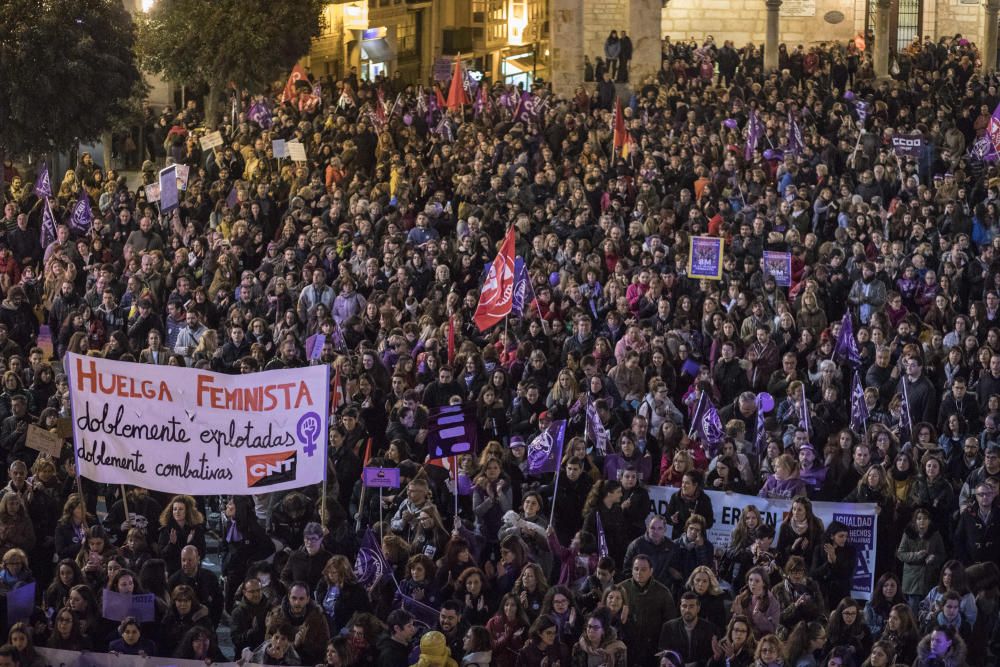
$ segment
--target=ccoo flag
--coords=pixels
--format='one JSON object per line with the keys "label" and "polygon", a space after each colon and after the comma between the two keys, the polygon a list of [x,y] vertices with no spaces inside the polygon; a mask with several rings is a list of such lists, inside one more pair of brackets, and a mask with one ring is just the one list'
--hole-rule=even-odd
{"label": "ccoo flag", "polygon": [[499,322],[511,312],[513,297],[515,274],[515,230],[512,225],[508,230],[500,249],[487,274],[482,288],[479,301],[473,319],[480,331],[484,331]]}
{"label": "ccoo flag", "polygon": [[607,430],[601,421],[595,404],[592,398],[588,397],[586,412],[586,416],[585,429],[589,436],[593,436],[594,440],[595,446],[602,456],[606,454],[609,439],[609,435]]}
{"label": "ccoo flag", "polygon": [[999,103],[993,112],[990,118],[987,131],[987,135],[989,136],[994,152],[1000,152],[1000,105]]}
{"label": "ccoo flag", "polygon": [[793,155],[797,155],[803,151],[804,143],[801,128],[792,111],[788,111],[788,145],[787,152]]}
{"label": "ccoo flag", "polygon": [[746,161],[752,160],[760,139],[764,134],[765,129],[755,110],[750,110],[746,133],[746,142],[744,150],[744,157]]}
{"label": "ccoo flag", "polygon": [[34,187],[34,194],[40,198],[47,198],[53,196],[49,171],[47,164],[43,163],[36,179]]}
{"label": "ccoo flag", "polygon": [[45,199],[42,220],[40,244],[44,251],[51,243],[55,242],[57,237],[56,232],[56,225],[54,216],[48,199]]}
{"label": "ccoo flag", "polygon": [[851,404],[850,426],[851,430],[860,435],[866,433],[866,426],[869,415],[868,409],[864,397],[864,389],[861,383],[858,371],[854,370],[850,400]]}
{"label": "ccoo flag", "polygon": [[853,332],[853,326],[851,316],[848,310],[843,316],[840,329],[833,352],[833,357],[835,361],[847,361],[852,367],[856,368],[861,365],[861,358]]}
{"label": "ccoo flag", "polygon": [[705,447],[706,451],[713,455],[716,449],[723,441],[725,436],[722,424],[716,408],[706,392],[702,392],[694,417],[694,430]]}
{"label": "ccoo flag", "polygon": [[93,219],[93,213],[91,209],[89,198],[85,190],[81,188],[79,198],[72,210],[70,222],[70,226],[73,231],[81,235],[89,233]]}
{"label": "ccoo flag", "polygon": [[547,429],[534,438],[528,446],[527,457],[527,473],[533,475],[556,472],[559,468],[561,462],[566,424],[566,420],[556,420]]}

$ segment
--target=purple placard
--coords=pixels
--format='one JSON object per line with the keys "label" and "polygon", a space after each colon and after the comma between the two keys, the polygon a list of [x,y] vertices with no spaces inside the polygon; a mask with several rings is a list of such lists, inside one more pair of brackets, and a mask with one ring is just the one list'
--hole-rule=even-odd
{"label": "purple placard", "polygon": [[363,470],[363,484],[370,488],[399,488],[401,484],[400,479],[400,468],[395,468],[365,467]]}
{"label": "purple placard", "polygon": [[315,334],[306,339],[306,345],[307,357],[309,361],[316,361],[321,359],[323,348],[326,342],[326,334]]}
{"label": "purple placard", "polygon": [[701,237],[691,237],[689,252],[687,272],[689,278],[698,279],[720,280],[722,276],[722,261],[724,245],[723,239],[714,237]]}
{"label": "purple placard", "polygon": [[763,251],[764,269],[764,273],[773,277],[777,286],[790,287],[792,280],[792,274],[791,253],[787,252]]}
{"label": "purple placard", "polygon": [[924,138],[920,135],[897,135],[892,137],[893,150],[897,157],[908,157],[917,159],[921,156],[924,145]]}

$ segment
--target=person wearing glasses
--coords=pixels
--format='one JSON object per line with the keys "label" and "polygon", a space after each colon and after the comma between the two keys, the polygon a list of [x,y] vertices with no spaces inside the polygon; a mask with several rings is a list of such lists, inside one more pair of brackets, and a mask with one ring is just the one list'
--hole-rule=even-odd
{"label": "person wearing glasses", "polygon": [[997,492],[996,483],[994,478],[982,482],[975,486],[975,502],[966,507],[960,514],[954,536],[955,555],[958,560],[968,565],[978,562],[992,561],[1000,565],[1000,511],[997,506]]}
{"label": "person wearing glasses", "polygon": [[263,595],[263,588],[259,579],[255,577],[246,579],[237,595],[239,600],[233,608],[231,616],[231,638],[236,656],[241,655],[244,648],[252,649],[263,643],[265,639],[266,617],[271,608],[270,601]]}

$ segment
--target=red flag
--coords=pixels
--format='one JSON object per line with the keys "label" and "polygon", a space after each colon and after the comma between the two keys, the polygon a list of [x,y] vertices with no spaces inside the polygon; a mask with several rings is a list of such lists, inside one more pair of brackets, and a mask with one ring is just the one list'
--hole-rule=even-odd
{"label": "red flag", "polygon": [[442,109],[447,107],[447,103],[443,94],[439,86],[435,84],[434,89],[436,100],[438,107]]}
{"label": "red flag", "polygon": [[461,64],[460,56],[456,56],[454,64],[452,77],[449,89],[448,99],[446,105],[449,110],[456,110],[469,103],[463,83],[464,75]]}
{"label": "red flag", "polygon": [[484,331],[499,322],[511,312],[515,277],[515,231],[512,225],[508,231],[497,255],[488,272],[480,294],[480,299],[473,319],[480,331]]}
{"label": "red flag", "polygon": [[373,438],[370,437],[367,442],[363,462],[363,466],[367,466],[371,458]]}
{"label": "red flag", "polygon": [[334,380],[334,385],[331,394],[331,413],[335,413],[340,406],[346,403],[346,398],[341,379],[341,369],[338,367],[335,373]]}
{"label": "red flag", "polygon": [[454,362],[455,354],[455,329],[454,314],[449,317],[448,331],[447,350],[448,365],[450,365]]}
{"label": "red flag", "polygon": [[285,87],[281,99],[281,104],[292,100],[295,96],[295,90],[296,82],[300,80],[307,81],[308,79],[307,74],[300,64],[296,63],[292,70]]}
{"label": "red flag", "polygon": [[620,98],[616,98],[616,104],[614,112],[613,125],[613,152],[617,155],[627,156],[628,144],[628,132],[627,132]]}

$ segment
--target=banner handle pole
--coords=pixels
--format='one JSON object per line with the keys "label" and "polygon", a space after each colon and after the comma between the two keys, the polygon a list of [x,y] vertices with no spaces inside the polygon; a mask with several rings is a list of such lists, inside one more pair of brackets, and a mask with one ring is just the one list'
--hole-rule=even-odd
{"label": "banner handle pole", "polygon": [[453,455],[454,481],[454,517],[456,521],[459,519],[459,501],[458,494],[459,496],[458,479],[458,459],[457,454]]}
{"label": "banner handle pole", "polygon": [[131,519],[127,501],[127,493],[125,485],[121,483],[120,488],[122,498],[125,520],[131,528]]}
{"label": "banner handle pole", "polygon": [[321,515],[321,524],[325,529],[327,526],[327,489],[328,485],[326,475],[325,475],[322,483],[321,498],[321,505],[320,509]]}
{"label": "banner handle pole", "polygon": [[380,543],[384,536],[383,513],[383,504],[382,502],[383,490],[381,486],[379,486],[379,519],[380,539]]}
{"label": "banner handle pole", "polygon": [[367,487],[363,482],[358,509],[356,517],[356,531],[360,531],[362,524],[362,514],[364,510]]}

